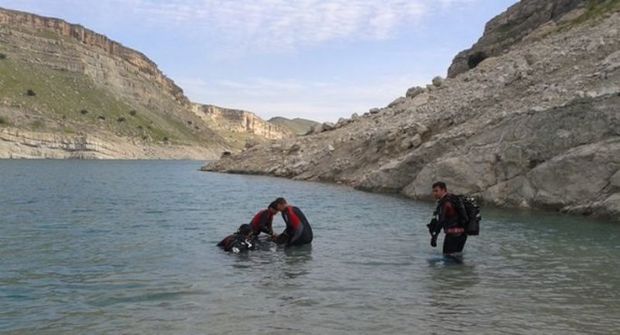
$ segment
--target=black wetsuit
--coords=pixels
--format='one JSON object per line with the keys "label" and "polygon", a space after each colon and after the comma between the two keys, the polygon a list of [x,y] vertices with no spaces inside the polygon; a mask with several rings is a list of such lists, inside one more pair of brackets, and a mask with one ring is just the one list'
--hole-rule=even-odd
{"label": "black wetsuit", "polygon": [[286,243],[287,246],[310,244],[313,239],[313,234],[312,229],[307,219],[303,213],[299,208],[293,206],[289,206],[282,212],[282,216],[286,224],[286,228],[282,235],[286,236],[286,240],[280,239],[278,240],[282,243]]}
{"label": "black wetsuit", "polygon": [[247,239],[239,233],[234,234],[230,235],[225,238],[216,245],[228,252],[238,252],[246,250],[253,250],[255,247],[255,243],[254,239]]}
{"label": "black wetsuit", "polygon": [[467,215],[464,211],[463,207],[459,205],[460,201],[453,194],[446,194],[443,198],[439,200],[434,214],[437,222],[431,229],[431,234],[436,237],[440,232],[443,229],[445,233],[443,248],[443,253],[448,254],[461,253],[467,240],[467,235],[461,222],[463,217]]}

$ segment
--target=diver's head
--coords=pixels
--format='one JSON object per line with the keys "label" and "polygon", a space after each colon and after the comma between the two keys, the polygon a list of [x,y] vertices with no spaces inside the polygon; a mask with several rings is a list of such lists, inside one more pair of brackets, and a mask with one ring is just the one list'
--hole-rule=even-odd
{"label": "diver's head", "polygon": [[243,224],[239,227],[238,232],[239,234],[245,237],[250,236],[253,232],[251,226],[248,224]]}
{"label": "diver's head", "polygon": [[268,209],[269,211],[272,215],[278,213],[277,205],[274,200],[274,202],[272,202],[268,205]]}
{"label": "diver's head", "polygon": [[440,181],[436,182],[432,185],[432,195],[434,199],[438,200],[440,199],[447,194],[447,187],[445,183]]}
{"label": "diver's head", "polygon": [[276,212],[280,212],[284,210],[287,206],[287,202],[284,198],[280,197],[275,200],[269,205],[269,209]]}

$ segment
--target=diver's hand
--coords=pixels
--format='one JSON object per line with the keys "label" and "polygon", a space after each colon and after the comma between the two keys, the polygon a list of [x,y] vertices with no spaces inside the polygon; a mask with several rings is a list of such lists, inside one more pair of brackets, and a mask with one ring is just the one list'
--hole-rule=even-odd
{"label": "diver's hand", "polygon": [[437,235],[433,235],[431,239],[431,242],[430,243],[433,248],[437,246]]}

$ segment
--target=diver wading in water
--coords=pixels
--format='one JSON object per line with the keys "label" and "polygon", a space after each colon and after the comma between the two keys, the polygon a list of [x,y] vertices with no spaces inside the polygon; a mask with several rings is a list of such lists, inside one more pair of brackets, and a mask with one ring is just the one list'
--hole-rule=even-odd
{"label": "diver wading in water", "polygon": [[301,210],[297,207],[289,205],[284,198],[278,198],[270,204],[270,208],[274,207],[277,211],[282,212],[282,216],[286,224],[286,227],[283,233],[274,237],[274,241],[279,244],[283,244],[287,246],[296,246],[310,244],[313,239],[313,231],[306,217]]}
{"label": "diver wading in water", "polygon": [[479,231],[480,214],[479,208],[475,203],[473,199],[452,194],[448,192],[446,184],[442,182],[437,182],[432,185],[432,195],[437,201],[437,206],[435,211],[433,220],[427,226],[431,235],[431,246],[436,248],[438,235],[443,228],[445,235],[443,246],[443,253],[445,256],[456,257],[460,256],[464,248],[468,235],[478,235]]}

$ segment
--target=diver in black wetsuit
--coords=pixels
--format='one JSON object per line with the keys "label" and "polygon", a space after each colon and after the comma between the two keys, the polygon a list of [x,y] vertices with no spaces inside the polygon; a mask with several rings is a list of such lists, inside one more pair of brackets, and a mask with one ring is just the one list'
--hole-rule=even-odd
{"label": "diver in black wetsuit", "polygon": [[255,238],[251,226],[248,224],[244,224],[239,227],[237,232],[233,234],[228,236],[218,243],[217,246],[225,250],[223,251],[238,253],[242,251],[255,249]]}
{"label": "diver in black wetsuit", "polygon": [[437,242],[437,237],[443,228],[445,235],[443,247],[443,254],[447,256],[458,256],[463,250],[467,239],[467,235],[463,223],[467,219],[467,214],[458,198],[452,194],[448,193],[446,184],[442,182],[435,182],[432,187],[432,192],[433,196],[437,201],[437,207],[434,213],[435,218],[428,226],[431,237],[431,246],[436,248]]}
{"label": "diver in black wetsuit", "polygon": [[310,244],[313,239],[313,231],[307,219],[301,210],[297,207],[289,205],[284,198],[277,198],[269,207],[274,207],[280,212],[282,212],[282,216],[286,224],[286,228],[282,234],[276,236],[274,239],[278,244],[283,244],[287,246],[296,246]]}

